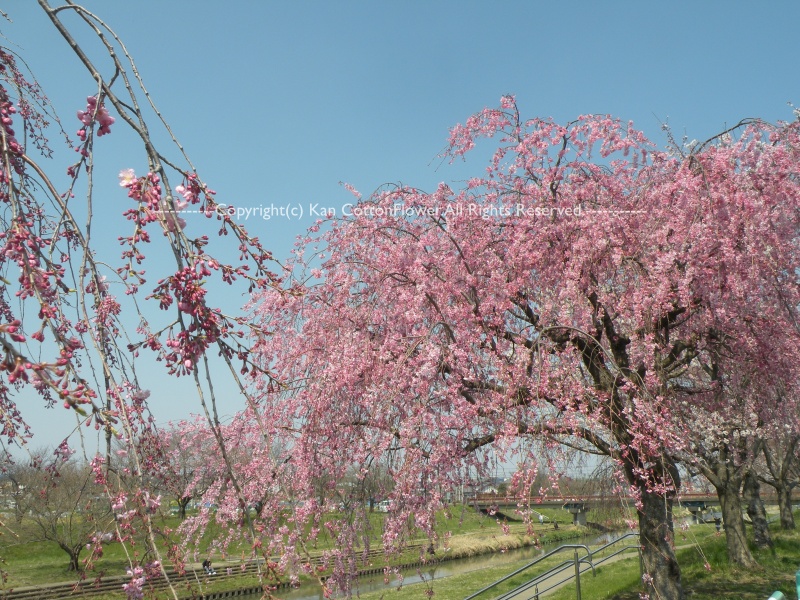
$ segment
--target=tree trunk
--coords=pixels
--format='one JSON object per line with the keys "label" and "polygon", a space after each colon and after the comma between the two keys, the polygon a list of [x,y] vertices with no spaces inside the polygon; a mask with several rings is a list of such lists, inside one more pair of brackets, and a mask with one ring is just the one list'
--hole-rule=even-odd
{"label": "tree trunk", "polygon": [[178,500],[178,509],[179,507],[178,515],[181,520],[186,520],[187,507],[191,500],[191,497],[185,497]]}
{"label": "tree trunk", "polygon": [[80,563],[79,561],[80,549],[76,550],[70,550],[68,551],[70,559],[69,571],[80,572]]}
{"label": "tree trunk", "polygon": [[638,510],[640,538],[644,571],[643,583],[650,598],[662,600],[683,600],[684,596],[682,588],[680,567],[675,556],[673,542],[672,515],[673,499],[641,489],[641,506]]}
{"label": "tree trunk", "polygon": [[744,480],[743,495],[744,499],[747,504],[747,513],[751,520],[753,526],[755,543],[758,548],[772,548],[774,545],[769,531],[765,508],[762,500],[760,496],[760,485],[756,476],[753,472],[749,472]]}
{"label": "tree trunk", "polygon": [[739,493],[741,485],[741,477],[731,477],[723,480],[716,488],[721,507],[725,529],[728,558],[730,563],[743,567],[753,567],[757,565],[747,544],[741,502]]}
{"label": "tree trunk", "polygon": [[785,485],[776,486],[776,491],[778,499],[780,518],[780,525],[782,530],[790,530],[795,529],[795,524],[792,509],[792,490],[791,486]]}

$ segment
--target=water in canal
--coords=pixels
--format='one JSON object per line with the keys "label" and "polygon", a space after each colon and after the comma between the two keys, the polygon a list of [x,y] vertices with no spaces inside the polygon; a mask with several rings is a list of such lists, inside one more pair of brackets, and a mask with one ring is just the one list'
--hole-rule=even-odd
{"label": "water in canal", "polygon": [[[607,543],[621,534],[594,534],[585,538],[551,543],[538,548],[530,547],[511,550],[505,552],[447,561],[424,567],[414,568],[403,571],[403,585],[438,579],[496,566],[509,565],[520,561],[531,560],[564,544],[585,544],[591,546]],[[317,585],[309,584],[294,590],[281,590],[275,594],[283,600],[324,600],[322,593]],[[381,573],[360,578],[358,584],[358,590],[362,593],[388,589],[399,586],[399,582],[394,577],[387,586]],[[257,600],[261,595],[255,594],[247,596],[239,596],[243,600]]]}

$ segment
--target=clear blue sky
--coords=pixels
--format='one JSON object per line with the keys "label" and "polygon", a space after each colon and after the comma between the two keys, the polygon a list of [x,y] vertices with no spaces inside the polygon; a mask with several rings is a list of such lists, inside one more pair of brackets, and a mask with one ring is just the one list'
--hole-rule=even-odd
{"label": "clear blue sky", "polygon": [[[309,204],[338,208],[352,199],[337,183],[346,180],[367,194],[384,182],[400,182],[432,190],[437,182],[463,179],[483,166],[476,160],[450,167],[434,158],[443,149],[449,128],[485,106],[495,106],[502,94],[515,94],[523,116],[551,116],[563,122],[584,113],[608,113],[633,122],[656,142],[664,142],[659,121],[668,121],[677,135],[703,140],[747,116],[773,120],[793,118],[786,101],[800,102],[796,29],[800,19],[800,2],[786,0],[763,3],[721,1],[635,2],[438,1],[352,2],[159,0],[113,1],[88,0],[84,3],[119,33],[135,59],[152,96],[221,202],[244,206],[299,205],[307,210],[303,219],[250,220],[246,225],[279,256],[287,256],[294,238],[313,223],[307,212]],[[91,80],[33,0],[14,0],[3,6],[14,23],[0,22],[7,43],[15,43],[53,101],[71,134],[79,126],[74,114],[94,90]],[[113,149],[97,167],[108,172],[108,193],[121,203],[115,173],[129,166],[142,173],[141,157],[124,135],[115,133],[98,141]],[[178,401],[166,417],[173,418],[189,409]]]}

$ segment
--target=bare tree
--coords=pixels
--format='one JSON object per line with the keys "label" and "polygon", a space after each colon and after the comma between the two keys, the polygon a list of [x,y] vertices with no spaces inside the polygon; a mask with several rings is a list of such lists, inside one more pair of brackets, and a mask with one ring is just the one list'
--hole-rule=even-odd
{"label": "bare tree", "polygon": [[56,543],[69,557],[69,571],[81,571],[80,556],[85,547],[99,543],[104,536],[107,541],[113,539],[113,525],[114,519],[109,499],[105,496],[104,489],[95,483],[95,476],[88,465],[69,460],[64,462],[59,457],[46,459],[43,453],[37,453],[29,465],[15,467],[10,474],[14,492],[14,510],[17,521],[26,534],[29,541],[44,541]]}

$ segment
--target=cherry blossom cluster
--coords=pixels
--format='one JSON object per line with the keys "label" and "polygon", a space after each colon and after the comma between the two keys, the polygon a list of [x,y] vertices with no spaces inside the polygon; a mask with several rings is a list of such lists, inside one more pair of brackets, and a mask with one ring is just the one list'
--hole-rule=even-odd
{"label": "cherry blossom cluster", "polygon": [[[11,155],[17,157],[15,161],[15,165],[18,170],[22,168],[17,158],[23,154],[23,150],[15,136],[15,132],[13,128],[13,116],[17,111],[15,107],[10,100],[5,88],[0,87],[0,125],[2,125],[3,135],[4,142],[8,148]],[[5,172],[1,175],[5,178]]]}
{"label": "cherry blossom cluster", "polygon": [[[0,78],[7,82],[8,88],[4,85],[0,91],[0,122],[3,126],[5,133],[5,139],[12,154],[18,156],[22,155],[22,147],[14,137],[14,132],[12,128],[12,115],[17,114],[25,121],[27,138],[42,155],[50,157],[52,153],[45,131],[50,124],[46,114],[37,108],[48,105],[48,100],[36,81],[28,78],[18,66],[15,56],[4,48],[0,48]],[[17,91],[17,96],[13,101],[8,92],[9,88]],[[22,168],[17,159],[12,159],[12,163],[16,169]]]}
{"label": "cherry blossom cluster", "polygon": [[129,600],[140,600],[144,598],[144,587],[146,580],[145,572],[143,567],[137,566],[127,570],[127,574],[131,579],[128,583],[124,583],[122,587],[126,595]]}
{"label": "cherry blossom cluster", "polygon": [[[47,126],[47,120],[35,105],[46,105],[46,99],[35,84],[29,83],[17,68],[13,56],[2,50],[0,54],[0,75],[19,94],[14,107],[5,85],[0,84],[0,120],[7,155],[4,163],[12,168],[0,171],[0,196],[11,205],[10,217],[0,234],[0,265],[5,275],[16,280],[14,295],[21,314],[29,314],[25,322],[15,316],[9,304],[4,300],[2,305],[8,309],[3,329],[9,336],[3,340],[4,360],[1,368],[7,373],[8,381],[14,385],[29,384],[51,405],[57,397],[62,399],[65,407],[84,412],[81,406],[92,405],[97,394],[76,371],[80,353],[85,349],[81,336],[88,331],[88,324],[79,319],[75,324],[62,313],[64,298],[72,293],[76,282],[68,282],[65,266],[70,260],[70,250],[79,239],[70,215],[49,215],[29,184],[32,172],[41,179],[41,188],[48,191],[57,204],[70,194],[58,194],[38,166],[31,167],[31,174],[22,158],[23,148],[14,136],[13,121],[15,115],[22,119],[26,134],[46,156],[50,151],[41,130]],[[44,357],[33,361],[29,345],[33,342],[44,343],[48,329],[52,334],[58,356],[48,361]],[[102,326],[113,332],[113,317],[118,313],[109,299],[100,306]],[[105,133],[112,121],[107,112],[94,104]],[[95,414],[102,419],[94,406],[85,414]],[[96,290],[87,289],[87,293],[95,294]],[[10,414],[17,413],[9,406]]]}
{"label": "cherry blossom cluster", "polygon": [[86,544],[86,548],[89,552],[88,556],[84,561],[84,567],[87,569],[91,568],[95,562],[103,557],[104,551],[103,545],[117,541],[115,533],[109,532],[104,532],[98,531],[92,536],[90,541]]}
{"label": "cherry blossom cluster", "polygon": [[77,111],[77,117],[84,127],[77,132],[78,137],[85,142],[87,138],[87,129],[91,129],[96,122],[99,126],[97,133],[98,136],[102,136],[111,132],[110,127],[115,121],[102,102],[98,104],[98,100],[96,96],[88,96],[86,110],[82,111]]}
{"label": "cherry blossom cluster", "polygon": [[[187,326],[174,334],[171,330],[163,344],[157,334],[147,334],[141,345],[159,352],[171,374],[185,374],[191,372],[200,358],[210,346],[224,341],[231,337],[240,338],[242,334],[235,326],[246,324],[246,320],[239,318],[232,320],[224,316],[221,309],[207,306],[206,279],[219,271],[223,283],[232,284],[241,276],[251,281],[251,289],[257,289],[272,284],[278,277],[265,269],[265,262],[271,260],[271,255],[262,248],[257,238],[250,238],[238,224],[234,223],[229,215],[216,210],[213,191],[206,188],[195,173],[187,174],[175,190],[182,200],[175,202],[175,208],[169,207],[163,196],[160,177],[152,173],[140,178],[135,175],[133,168],[120,171],[120,185],[128,190],[128,196],[137,202],[137,207],[126,210],[125,217],[134,222],[134,234],[119,239],[128,248],[122,252],[129,265],[116,270],[123,280],[130,282],[127,293],[135,294],[144,282],[144,270],[138,268],[146,259],[140,244],[152,242],[146,226],[160,221],[165,233],[176,234],[186,228],[186,221],[176,212],[190,205],[198,207],[197,214],[224,221],[220,234],[226,235],[231,231],[238,238],[241,257],[246,262],[238,266],[222,263],[201,250],[207,243],[206,235],[190,241],[190,247],[176,246],[187,264],[168,277],[160,280],[148,298],[157,300],[161,309],[168,310],[174,303],[178,310],[190,320]],[[234,341],[237,351],[227,344],[222,347],[223,354],[246,360],[247,351],[238,341]],[[256,266],[253,270],[248,262]],[[257,278],[250,274],[254,271]]]}

